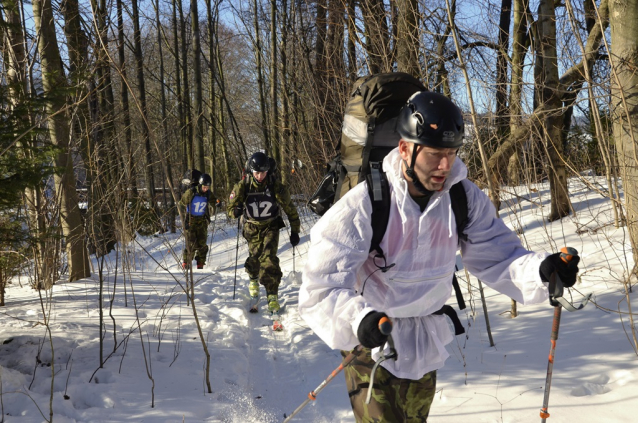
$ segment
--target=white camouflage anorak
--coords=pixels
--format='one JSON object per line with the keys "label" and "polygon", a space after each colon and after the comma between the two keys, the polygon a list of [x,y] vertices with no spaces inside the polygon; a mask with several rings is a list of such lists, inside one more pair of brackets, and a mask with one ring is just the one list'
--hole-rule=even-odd
{"label": "white camouflage anorak", "polygon": [[[380,245],[391,268],[383,273],[375,264],[374,253],[369,253],[372,237],[371,215],[372,207],[366,184],[362,183],[353,188],[316,223],[311,232],[311,241],[299,296],[299,313],[321,339],[334,349],[351,350],[359,343],[356,334],[361,320],[372,310],[385,312],[393,322],[392,336],[398,356],[397,360],[387,360],[380,364],[397,377],[418,380],[428,372],[441,368],[448,356],[445,346],[453,340],[453,333],[445,315],[432,315],[450,299],[452,291],[452,277],[459,245],[464,266],[485,284],[524,305],[547,301],[548,292],[539,275],[540,262],[549,254],[530,252],[523,248],[517,236],[496,215],[490,200],[477,186],[466,179],[467,169],[460,159],[456,159],[442,190],[433,194],[424,213],[409,195],[407,183],[402,174],[400,156],[396,148],[384,158],[383,167],[390,183],[391,205],[388,227]],[[467,194],[469,214],[466,230],[468,240],[459,242],[449,194],[450,187],[461,179]],[[373,349],[373,359],[379,358],[380,348]]]}

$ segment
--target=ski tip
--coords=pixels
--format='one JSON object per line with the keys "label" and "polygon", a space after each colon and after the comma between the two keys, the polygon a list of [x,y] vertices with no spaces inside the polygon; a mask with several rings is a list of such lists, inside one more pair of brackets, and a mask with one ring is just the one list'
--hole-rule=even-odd
{"label": "ski tip", "polygon": [[283,329],[283,325],[279,322],[275,322],[273,325],[273,330],[276,331],[282,331]]}

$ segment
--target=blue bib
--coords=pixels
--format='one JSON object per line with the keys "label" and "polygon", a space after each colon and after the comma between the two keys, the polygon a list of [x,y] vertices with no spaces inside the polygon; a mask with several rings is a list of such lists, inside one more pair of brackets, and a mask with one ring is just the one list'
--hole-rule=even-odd
{"label": "blue bib", "polygon": [[199,217],[204,215],[206,211],[208,200],[206,196],[199,195],[195,195],[187,209],[191,216]]}

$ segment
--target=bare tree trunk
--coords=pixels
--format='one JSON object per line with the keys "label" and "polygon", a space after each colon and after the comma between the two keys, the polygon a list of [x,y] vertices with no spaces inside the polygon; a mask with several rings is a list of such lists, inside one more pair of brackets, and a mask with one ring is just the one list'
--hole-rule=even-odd
{"label": "bare tree trunk", "polygon": [[550,213],[548,217],[549,221],[557,220],[569,214],[571,207],[567,186],[567,175],[563,157],[564,148],[562,140],[562,103],[559,91],[559,80],[556,41],[556,29],[555,2],[551,0],[543,0],[539,3],[538,14],[538,29],[539,39],[537,63],[541,63],[541,74],[536,86],[539,98],[539,104],[544,104],[548,112],[543,115],[542,125],[543,131],[542,135],[549,160],[547,170],[550,184],[551,200]]}
{"label": "bare tree trunk", "polygon": [[[280,152],[280,164],[282,182],[287,185],[289,180],[291,160],[296,158],[294,155],[290,154],[291,140],[289,100],[289,91],[290,82],[288,78],[287,56],[288,42],[288,0],[282,0],[281,11],[281,24],[280,59],[281,65],[279,69],[281,73],[281,86],[282,112]],[[296,170],[293,164],[291,171]]]}
{"label": "bare tree trunk", "polygon": [[[451,30],[451,26],[448,21],[442,34],[438,34],[434,36],[436,49],[435,54],[437,64],[434,81],[434,91],[441,92],[446,96],[451,97],[451,93],[450,84],[446,67],[446,62],[445,58],[447,50],[447,44],[450,37]],[[453,20],[456,13],[456,0],[452,0],[450,3],[449,9]]]}
{"label": "bare tree trunk", "polygon": [[[159,15],[159,0],[155,5],[156,14],[157,36],[158,49],[160,64],[159,74],[160,86],[160,95],[162,126],[162,139],[160,145],[162,145],[166,152],[170,151],[170,146],[168,134],[167,118],[167,113],[165,87],[165,76],[161,30],[161,23]],[[166,199],[166,191],[164,188],[163,193],[164,202],[170,211],[168,218],[169,220],[168,225],[171,233],[176,233],[175,221],[176,217],[175,208],[175,202],[172,195],[168,196],[168,202]],[[166,160],[167,174],[165,177],[172,181],[172,160]],[[166,209],[164,213],[166,215]]]}
{"label": "bare tree trunk", "polygon": [[213,189],[216,193],[215,187],[219,186],[218,174],[218,169],[216,165],[217,151],[217,130],[218,132],[217,119],[216,78],[216,42],[215,37],[218,27],[218,13],[219,1],[215,1],[215,9],[213,12],[213,5],[211,0],[206,0],[207,20],[208,24],[209,60],[209,114],[210,126],[209,130],[210,158],[210,165],[209,172],[211,176]]}
{"label": "bare tree trunk", "polygon": [[323,78],[321,82],[324,92],[321,113],[323,117],[322,128],[322,138],[330,141],[330,145],[336,145],[340,139],[341,129],[340,125],[343,114],[343,99],[348,98],[348,92],[347,81],[344,77],[346,70],[344,59],[345,29],[345,3],[340,0],[329,0],[328,7],[327,32],[324,61],[325,61]]}
{"label": "bare tree trunk", "polygon": [[263,75],[261,33],[259,23],[259,9],[257,0],[253,0],[253,20],[255,35],[254,33],[255,44],[253,47],[255,56],[256,64],[257,80],[262,123],[262,129],[266,151],[271,151],[271,146],[269,137],[266,100],[266,91]]}
{"label": "bare tree trunk", "polygon": [[[28,97],[29,86],[28,82],[27,59],[25,44],[24,29],[20,17],[20,11],[18,2],[11,0],[2,0],[0,3],[5,20],[6,49],[4,57],[5,58],[6,78],[9,90],[9,96],[8,100],[12,108],[24,105]],[[52,264],[60,260],[53,257],[57,250],[46,247],[51,238],[46,235],[47,230],[45,217],[44,202],[41,188],[37,186],[25,190],[25,203],[30,231],[38,241],[34,246],[34,251],[36,271],[36,284],[43,287],[52,285],[59,276],[59,270]],[[33,139],[28,135],[24,135],[21,142],[16,143],[16,147],[23,151],[25,158],[32,158],[28,147],[33,146]],[[33,115],[30,110],[28,114],[20,114],[18,118],[23,121],[19,126],[25,128],[32,126]],[[2,297],[0,305],[4,306],[4,287],[9,278],[14,275],[10,273],[4,273],[0,290]],[[18,136],[24,134],[14,134]]]}
{"label": "bare tree trunk", "polygon": [[[501,7],[499,24],[498,43],[496,70],[496,120],[497,132],[500,137],[507,134],[508,130],[507,113],[507,80],[508,72],[507,53],[509,50],[509,32],[512,10],[512,0],[501,0]],[[518,21],[515,25],[522,25]]]}
{"label": "bare tree trunk", "polygon": [[180,68],[182,72],[181,78],[183,86],[182,98],[183,102],[185,137],[186,135],[185,149],[187,168],[194,168],[196,165],[194,157],[192,117],[190,97],[190,90],[188,70],[188,58],[186,44],[186,26],[182,6],[182,0],[177,0],[177,11],[179,15],[181,48],[181,64]]}
{"label": "bare tree trunk", "polygon": [[191,24],[192,42],[193,64],[194,90],[194,120],[193,124],[194,134],[194,160],[195,166],[203,172],[205,172],[203,128],[203,108],[202,99],[203,93],[201,73],[201,52],[199,23],[198,4],[197,0],[191,0]]}
{"label": "bare tree trunk", "polygon": [[[624,190],[624,199],[626,211],[626,216],[634,260],[638,264],[638,113],[638,75],[636,71],[638,64],[638,0],[610,0],[609,4],[610,12],[611,42],[614,50],[610,54],[612,69],[612,116],[614,140],[618,148],[617,153]],[[634,326],[632,322],[632,331]]]}
{"label": "bare tree trunk", "polygon": [[[221,53],[217,36],[215,38],[215,55],[214,62],[217,75],[217,82],[220,89],[219,95],[218,112],[217,121],[219,125],[219,134],[226,134],[225,101],[225,77],[223,65],[223,61],[221,59]],[[231,170],[233,167],[228,145],[228,139],[226,136],[222,136],[220,140],[220,146],[222,159],[225,169],[225,193],[228,195],[231,191],[236,179],[236,175],[231,175]],[[218,34],[216,30],[214,34]]]}
{"label": "bare tree trunk", "polygon": [[179,41],[177,21],[177,9],[176,0],[172,0],[172,18],[173,48],[175,75],[175,84],[178,118],[179,122],[180,140],[180,145],[182,148],[182,170],[184,171],[190,167],[187,135],[182,91],[181,76],[181,69]]}
{"label": "bare tree trunk", "polygon": [[61,226],[66,240],[67,259],[69,266],[69,280],[74,281],[90,276],[88,257],[82,221],[78,204],[77,194],[75,190],[75,176],[73,170],[73,160],[69,142],[70,129],[65,111],[67,106],[64,90],[68,85],[66,81],[56,38],[52,9],[50,0],[36,0],[32,1],[35,27],[38,34],[38,49],[41,59],[43,89],[46,97],[45,101],[48,118],[49,135],[53,144],[60,148],[55,160],[57,166],[61,169],[62,173],[55,176],[54,180],[59,202]]}
{"label": "bare tree trunk", "polygon": [[270,30],[271,36],[270,41],[271,47],[270,86],[271,101],[270,126],[270,139],[271,143],[270,148],[270,155],[274,158],[277,163],[281,162],[279,131],[279,117],[278,94],[278,74],[277,29],[277,0],[270,0],[271,7],[270,12],[271,21]]}
{"label": "bare tree trunk", "polygon": [[348,69],[348,79],[350,84],[353,84],[356,80],[358,76],[357,72],[358,68],[356,56],[356,46],[357,42],[356,27],[356,15],[355,6],[356,0],[347,0],[347,28],[348,34],[347,47]]}
{"label": "bare tree trunk", "polygon": [[[507,100],[508,74],[509,31],[510,27],[512,10],[512,0],[502,0],[501,5],[499,25],[497,59],[496,62],[496,103],[495,118],[497,143],[500,144],[502,140],[507,138],[509,130],[509,124]],[[518,185],[519,181],[520,165],[518,158],[518,152],[515,152],[510,160],[508,168],[508,179],[512,185]]]}
{"label": "bare tree trunk", "polygon": [[144,70],[139,19],[138,0],[132,0],[133,19],[134,33],[134,53],[139,94],[139,104],[141,119],[142,137],[145,149],[145,175],[147,192],[151,210],[155,213],[154,219],[160,216],[157,212],[157,204],[155,200],[155,183],[153,167],[153,159],[150,138],[150,131],[148,119]]}
{"label": "bare tree trunk", "polygon": [[383,0],[360,0],[360,5],[365,27],[366,49],[367,52],[368,66],[370,73],[388,72],[391,71],[391,63],[387,59],[391,57],[389,45],[390,36],[388,26]]}
{"label": "bare tree trunk", "polygon": [[397,67],[398,71],[407,73],[418,78],[420,77],[420,68],[418,60],[418,53],[420,44],[419,39],[419,19],[418,4],[417,0],[397,0],[398,10],[398,19],[396,44],[397,46]]}
{"label": "bare tree trunk", "polygon": [[[89,114],[91,119],[80,123],[84,125],[82,137],[87,139],[88,148],[83,156],[89,173],[89,195],[88,222],[89,234],[97,256],[103,256],[113,250],[116,243],[113,214],[114,210],[110,208],[113,203],[114,169],[115,156],[111,148],[114,134],[113,120],[114,116],[114,103],[107,52],[108,40],[108,31],[106,23],[106,0],[92,0],[91,5],[97,38],[94,48],[98,83],[94,84],[88,53],[88,40],[81,26],[77,0],[65,0],[68,7],[67,23],[65,27],[70,52],[75,51],[76,61],[80,73],[75,76],[75,84],[78,89],[83,85],[88,92],[88,105],[80,104],[80,119]],[[84,96],[84,90],[80,90],[80,101]]]}
{"label": "bare tree trunk", "polygon": [[[522,89],[524,80],[523,73],[525,58],[530,41],[528,33],[528,19],[529,15],[527,7],[527,1],[523,0],[514,0],[513,21],[514,22],[512,40],[511,72],[510,85],[509,108],[509,130],[500,132],[504,137],[514,133],[521,124],[522,119]],[[515,148],[509,160],[507,176],[499,173],[500,169],[493,169],[492,174],[495,178],[493,182],[495,186],[507,177],[515,185],[520,167],[520,162],[518,159],[518,148]],[[497,113],[500,108],[497,95]],[[507,69],[504,69],[505,77],[507,77]]]}
{"label": "bare tree trunk", "polygon": [[134,153],[132,147],[131,123],[129,106],[128,91],[128,85],[125,52],[125,42],[122,5],[122,0],[117,0],[117,16],[118,46],[117,44],[120,79],[120,98],[122,110],[122,119],[124,134],[124,145],[126,150],[125,169],[128,187],[127,198],[130,199],[137,196],[137,184],[133,166],[134,160]]}

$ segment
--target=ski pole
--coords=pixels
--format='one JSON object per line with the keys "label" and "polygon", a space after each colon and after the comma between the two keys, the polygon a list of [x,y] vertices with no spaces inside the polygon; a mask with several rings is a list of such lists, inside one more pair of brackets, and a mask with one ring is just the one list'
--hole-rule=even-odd
{"label": "ski pole", "polygon": [[211,247],[208,251],[207,262],[210,262],[210,255],[212,248],[212,241],[213,243],[215,229],[217,216],[217,212],[215,210],[215,215],[212,224],[213,227],[211,233],[211,243],[210,241]]}
{"label": "ski pole", "polygon": [[235,298],[236,284],[237,274],[238,258],[239,238],[240,226],[241,218],[238,218],[237,234],[236,251],[236,260],[234,276],[233,297],[233,301]]}
{"label": "ski pole", "polygon": [[[287,417],[284,414],[285,419],[282,423],[287,423],[307,405],[310,401],[314,401],[319,393],[346,367],[351,364],[354,359],[361,353],[363,346],[359,345],[347,356],[346,356],[340,365],[314,390],[308,394],[308,398]],[[379,322],[379,329],[382,334],[389,336],[392,330],[392,324],[388,317],[383,317]]]}
{"label": "ski pole", "polygon": [[[562,308],[560,303],[554,304],[554,314],[550,341],[551,345],[550,348],[548,365],[545,386],[543,405],[540,412],[541,422],[545,423],[550,416],[548,412],[548,406],[554,360],[554,356],[559,330]],[[562,297],[563,291],[563,284],[555,271],[550,278],[550,287],[555,286],[554,294],[550,293],[553,299]],[[562,247],[560,257],[565,263],[569,263],[573,257],[579,253],[572,247]]]}

